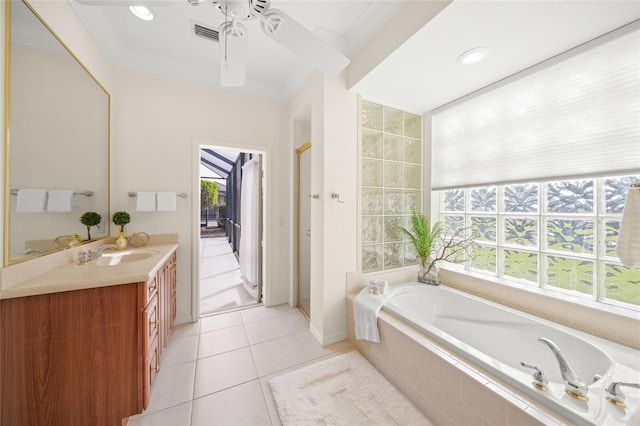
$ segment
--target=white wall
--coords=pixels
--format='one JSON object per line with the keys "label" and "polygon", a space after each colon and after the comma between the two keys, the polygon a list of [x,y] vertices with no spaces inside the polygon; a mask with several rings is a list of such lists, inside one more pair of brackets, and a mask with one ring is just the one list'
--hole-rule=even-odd
{"label": "white wall", "polygon": [[[345,73],[338,78],[324,77],[317,73],[308,80],[290,105],[291,153],[302,142],[294,139],[296,122],[300,120],[309,120],[311,129],[312,152],[311,191],[320,195],[319,199],[312,199],[311,206],[311,332],[324,346],[346,338],[346,274],[356,268],[357,172],[357,96],[347,91]],[[344,203],[339,203],[330,197],[333,192],[339,193]],[[292,207],[292,217],[296,213]]]}
{"label": "white wall", "polygon": [[[267,249],[268,260],[265,301],[271,305],[288,301],[291,278],[291,202],[288,192],[275,189],[291,187],[292,164],[288,150],[287,106],[242,95],[112,66],[79,20],[69,3],[60,1],[39,1],[30,3],[111,95],[111,211],[126,210],[131,213],[132,219],[126,232],[179,233],[178,267],[178,324],[192,319],[192,247],[194,243],[192,225],[196,219],[199,227],[199,211],[193,212],[192,201],[195,196],[193,180],[195,176],[193,154],[195,139],[241,149],[249,147],[267,152],[268,194],[265,233],[269,239]],[[127,192],[143,190],[187,192],[188,199],[178,199],[176,213],[135,213],[135,199],[127,196]],[[4,83],[4,66],[1,74]]]}
{"label": "white wall", "polygon": [[[177,307],[177,323],[191,320],[192,285],[196,285],[192,267],[197,251],[197,236],[193,236],[193,226],[199,227],[199,210],[192,209],[193,197],[199,198],[199,194],[193,190],[198,171],[193,160],[200,143],[234,148],[262,150],[267,153],[267,221],[264,228],[267,240],[267,274],[265,282],[265,301],[268,305],[288,302],[289,272],[293,265],[289,253],[292,239],[290,233],[291,208],[289,194],[277,189],[289,187],[292,174],[288,152],[287,105],[123,68],[114,68],[113,111],[114,130],[112,136],[112,210],[128,210],[131,215],[131,222],[127,227],[128,232],[179,233]],[[135,212],[135,198],[128,197],[127,193],[134,191],[171,191],[188,193],[188,199],[177,199],[177,212]]]}

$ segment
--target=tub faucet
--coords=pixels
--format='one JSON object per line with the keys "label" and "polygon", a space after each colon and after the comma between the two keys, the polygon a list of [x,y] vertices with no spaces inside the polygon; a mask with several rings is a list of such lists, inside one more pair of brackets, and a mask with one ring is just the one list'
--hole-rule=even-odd
{"label": "tub faucet", "polygon": [[102,256],[103,251],[107,249],[114,249],[118,247],[114,244],[106,244],[99,247],[95,250],[86,252],[81,252],[79,258],[79,264],[85,264],[89,262]]}
{"label": "tub faucet", "polygon": [[557,346],[550,340],[545,338],[544,338],[539,338],[538,341],[546,344],[550,348],[557,360],[561,373],[566,393],[575,398],[586,401],[587,397],[586,397],[588,390],[586,383],[581,379]]}

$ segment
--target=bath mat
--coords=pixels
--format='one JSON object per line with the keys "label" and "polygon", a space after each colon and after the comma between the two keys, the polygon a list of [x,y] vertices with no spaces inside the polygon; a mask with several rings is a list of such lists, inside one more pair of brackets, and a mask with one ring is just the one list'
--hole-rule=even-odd
{"label": "bath mat", "polygon": [[362,356],[355,350],[276,377],[269,382],[276,405],[283,425],[432,425],[429,421]]}

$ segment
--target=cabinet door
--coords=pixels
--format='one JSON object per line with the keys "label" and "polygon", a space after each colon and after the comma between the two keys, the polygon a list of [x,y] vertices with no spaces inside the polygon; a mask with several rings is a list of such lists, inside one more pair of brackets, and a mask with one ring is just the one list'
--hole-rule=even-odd
{"label": "cabinet door", "polygon": [[160,355],[158,343],[158,339],[157,337],[152,341],[143,363],[144,373],[143,396],[143,406],[145,410],[148,407],[151,387],[160,369]]}
{"label": "cabinet door", "polygon": [[157,339],[159,333],[160,317],[160,312],[158,305],[158,298],[156,294],[151,300],[146,308],[143,312],[143,348],[148,349],[153,341]]}
{"label": "cabinet door", "polygon": [[2,391],[0,395],[0,425],[109,425],[120,424],[122,419],[142,411],[138,375],[141,371],[142,349],[139,345],[140,334],[137,286],[133,284],[97,288],[4,300],[0,301],[0,347],[1,353],[0,376]]}

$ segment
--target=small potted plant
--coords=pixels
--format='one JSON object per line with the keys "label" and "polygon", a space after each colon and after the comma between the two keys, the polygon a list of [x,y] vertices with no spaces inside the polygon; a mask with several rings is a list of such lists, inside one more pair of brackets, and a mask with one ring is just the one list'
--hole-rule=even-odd
{"label": "small potted plant", "polygon": [[92,226],[96,226],[100,224],[101,220],[101,215],[95,212],[91,211],[87,211],[80,217],[80,222],[87,227],[88,240],[91,241],[90,229]]}
{"label": "small potted plant", "polygon": [[467,234],[467,228],[460,229],[450,234],[446,232],[441,223],[437,221],[432,227],[430,218],[420,213],[414,212],[411,218],[411,229],[401,228],[402,232],[407,235],[415,250],[417,256],[420,260],[418,276],[418,281],[424,283],[435,285],[439,285],[439,269],[436,263],[442,260],[452,263],[459,263],[464,262],[472,247],[475,234]]}
{"label": "small potted plant", "polygon": [[118,211],[113,214],[112,220],[115,225],[120,226],[120,231],[118,236],[116,239],[116,245],[117,249],[125,249],[128,245],[128,241],[125,234],[124,229],[125,225],[130,222],[130,215],[125,211]]}

